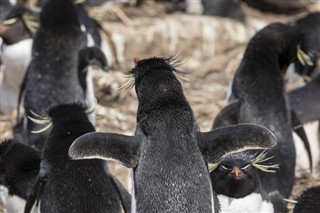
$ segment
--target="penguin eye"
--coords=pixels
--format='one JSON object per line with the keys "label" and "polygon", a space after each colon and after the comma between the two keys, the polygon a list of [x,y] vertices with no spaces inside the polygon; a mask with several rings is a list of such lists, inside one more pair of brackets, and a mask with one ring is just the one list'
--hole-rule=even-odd
{"label": "penguin eye", "polygon": [[243,170],[244,170],[250,167],[252,165],[250,164],[249,164],[244,167],[240,169]]}
{"label": "penguin eye", "polygon": [[231,168],[226,167],[222,165],[220,165],[221,168],[227,171],[231,171]]}
{"label": "penguin eye", "polygon": [[11,25],[17,22],[17,18],[10,18],[12,19],[4,20],[3,23],[5,25]]}

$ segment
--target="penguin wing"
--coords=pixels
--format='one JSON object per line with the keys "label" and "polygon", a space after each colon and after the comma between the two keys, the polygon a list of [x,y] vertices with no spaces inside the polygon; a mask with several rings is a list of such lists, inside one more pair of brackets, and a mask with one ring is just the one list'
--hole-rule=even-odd
{"label": "penguin wing", "polygon": [[[25,90],[27,80],[30,68],[30,64],[27,69],[21,84],[18,98],[17,111],[17,113],[16,122],[19,123],[20,113],[20,107],[21,103]],[[26,114],[29,112],[25,112]]]}
{"label": "penguin wing", "polygon": [[134,136],[127,136],[119,134],[105,133],[92,132],[81,136],[75,140],[69,149],[69,154],[70,158],[75,160],[82,159],[94,159],[115,160],[119,161],[125,166],[129,168],[133,168],[137,165],[139,156],[138,155],[138,151],[139,145],[137,144]]}
{"label": "penguin wing", "polygon": [[212,129],[214,129],[230,125],[234,125],[238,123],[237,115],[239,114],[239,110],[240,104],[239,100],[235,100],[235,101],[231,103],[225,107],[219,112],[214,121]]}
{"label": "penguin wing", "polygon": [[131,210],[131,196],[128,192],[123,186],[118,179],[112,176],[110,176],[110,179],[119,196],[125,213],[130,212]]}
{"label": "penguin wing", "polygon": [[294,110],[291,110],[291,121],[292,127],[293,129],[296,133],[301,139],[302,140],[304,145],[306,149],[308,154],[309,162],[310,172],[312,172],[313,164],[312,159],[312,155],[309,141],[306,134],[302,123],[297,115]]}
{"label": "penguin wing", "polygon": [[197,138],[200,149],[206,161],[211,163],[219,161],[225,154],[232,152],[237,152],[249,149],[265,149],[273,147],[277,144],[277,140],[275,136],[271,131],[264,127],[254,124],[240,124],[236,125],[228,126],[204,133],[199,132],[197,135]]}
{"label": "penguin wing", "polygon": [[39,174],[36,179],[30,194],[28,198],[25,206],[24,213],[28,213],[33,212],[34,207],[39,200],[41,196],[44,186],[46,182],[46,177],[45,173],[39,172]]}
{"label": "penguin wing", "polygon": [[85,70],[84,69],[88,66],[93,65],[97,66],[103,70],[106,71],[108,70],[108,66],[106,57],[105,55],[99,47],[86,47],[79,52],[79,71]]}

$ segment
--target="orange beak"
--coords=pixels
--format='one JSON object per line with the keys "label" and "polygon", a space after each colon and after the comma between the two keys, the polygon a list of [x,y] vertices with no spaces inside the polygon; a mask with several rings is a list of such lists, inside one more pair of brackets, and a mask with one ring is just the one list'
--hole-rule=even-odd
{"label": "orange beak", "polygon": [[134,58],[134,63],[137,64],[141,59],[141,58],[137,56],[135,57]]}
{"label": "orange beak", "polygon": [[0,24],[0,34],[1,34],[6,31],[6,29],[5,25]]}
{"label": "orange beak", "polygon": [[231,174],[232,178],[236,180],[240,180],[242,175],[243,175],[243,173],[238,167],[234,167]]}

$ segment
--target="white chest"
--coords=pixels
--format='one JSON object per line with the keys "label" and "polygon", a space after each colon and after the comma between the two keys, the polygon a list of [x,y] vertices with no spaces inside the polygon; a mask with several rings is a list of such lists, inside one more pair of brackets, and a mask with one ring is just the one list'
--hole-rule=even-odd
{"label": "white chest", "polygon": [[[308,138],[312,155],[313,169],[312,175],[317,176],[319,175],[319,171],[317,168],[319,164],[320,160],[320,138],[318,137],[319,131],[319,123],[320,122],[316,121],[314,122],[308,123],[304,125],[304,128]],[[296,156],[296,161],[295,176],[298,177],[302,177],[305,173],[309,173],[310,172],[309,167],[309,160],[307,152],[300,137],[298,137],[296,133],[293,133],[293,136],[297,155]]]}
{"label": "white chest", "polygon": [[4,67],[4,81],[6,81],[6,83],[12,87],[20,88],[20,85],[23,78],[25,74],[27,68],[31,60],[31,52],[33,40],[30,38],[31,39],[26,39],[12,45],[7,45],[3,44],[2,51],[1,53],[3,61]]}
{"label": "white chest", "polygon": [[[0,188],[0,194],[1,202],[3,203],[4,207],[7,211],[5,212],[10,213],[22,213],[24,210],[26,203],[27,202],[23,199],[19,198],[19,197],[14,195],[12,196],[8,194],[8,190],[6,187],[2,186]],[[39,213],[37,208],[36,208],[31,212],[34,213]]]}
{"label": "white chest", "polygon": [[273,213],[274,209],[272,204],[262,199],[261,195],[256,193],[253,193],[243,198],[236,199],[234,198],[229,198],[223,195],[218,195],[218,199],[220,204],[221,213]]}

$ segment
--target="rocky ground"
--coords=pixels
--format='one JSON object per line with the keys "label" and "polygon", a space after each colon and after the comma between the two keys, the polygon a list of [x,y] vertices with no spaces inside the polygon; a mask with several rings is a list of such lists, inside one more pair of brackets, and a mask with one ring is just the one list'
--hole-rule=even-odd
{"label": "rocky ground", "polygon": [[[243,42],[232,48],[229,48],[215,54],[211,57],[199,55],[195,56],[191,54],[185,53],[181,54],[181,59],[186,61],[180,67],[181,70],[189,73],[186,78],[181,79],[185,94],[194,112],[198,123],[203,131],[209,131],[213,121],[220,109],[226,105],[225,97],[228,90],[228,86],[241,59],[247,42]],[[124,74],[133,67],[133,63],[130,59],[126,59],[124,63],[113,65],[110,71],[106,73],[99,70],[94,70],[94,79],[96,94],[98,105],[96,110],[97,116],[97,131],[114,132],[132,135],[135,129],[136,121],[137,99],[133,88],[120,90],[118,88],[128,80]],[[244,6],[244,8],[250,16],[250,21],[255,22],[267,23],[273,21],[284,20],[282,21],[290,20],[293,16],[276,16],[269,14],[263,15],[259,12],[248,8]],[[15,124],[15,113],[8,115],[0,115],[0,136],[1,140],[12,137],[12,128]],[[116,176],[130,189],[130,171],[121,165],[114,163],[108,163],[112,173]],[[307,175],[303,178],[297,179],[293,192],[293,198],[297,195],[305,188],[312,185],[320,184],[320,177],[311,177]],[[105,19],[104,22],[117,22],[117,24],[125,24],[113,11],[102,17],[97,17],[98,20]],[[156,11],[152,13],[151,9],[144,9],[149,12],[145,15],[155,19],[166,14],[166,9],[161,5]],[[135,9],[122,8],[130,21],[134,20],[137,16],[141,16],[142,12]],[[103,13],[93,13],[98,15]]]}

